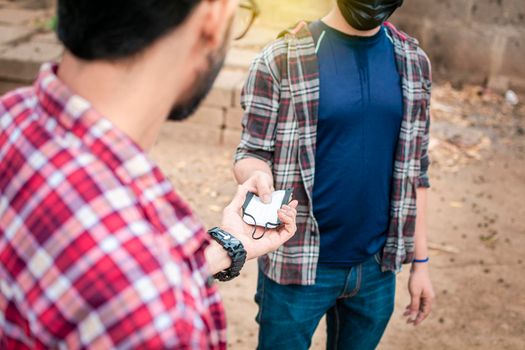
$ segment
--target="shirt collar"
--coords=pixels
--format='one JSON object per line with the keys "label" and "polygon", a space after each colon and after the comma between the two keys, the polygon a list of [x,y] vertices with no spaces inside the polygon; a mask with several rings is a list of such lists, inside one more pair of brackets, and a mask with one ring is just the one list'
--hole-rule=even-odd
{"label": "shirt collar", "polygon": [[39,103],[43,110],[46,114],[53,117],[66,129],[71,129],[84,113],[91,108],[90,104],[84,99],[74,94],[57,76],[58,64],[46,63],[41,68],[34,86]]}

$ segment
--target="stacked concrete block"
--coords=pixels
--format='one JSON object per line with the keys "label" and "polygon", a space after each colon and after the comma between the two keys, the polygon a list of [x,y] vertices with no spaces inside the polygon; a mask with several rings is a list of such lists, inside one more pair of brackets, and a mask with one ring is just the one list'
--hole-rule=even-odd
{"label": "stacked concrete block", "polygon": [[485,84],[503,92],[509,88],[525,92],[525,70],[522,62],[525,55],[525,0],[406,0],[403,6],[391,20],[399,27],[420,40],[422,46],[432,59],[435,77],[450,80],[455,83],[472,83]]}
{"label": "stacked concrete block", "polygon": [[[214,142],[221,143],[227,141],[231,142],[231,137],[234,135],[228,131],[236,130],[240,135],[242,109],[241,111],[240,106],[239,98],[240,92],[240,88],[244,82],[246,75],[246,69],[236,69],[236,67],[226,66],[219,75],[212,89],[207,97],[197,111],[188,119],[186,123],[194,124],[203,128],[216,130],[218,132],[213,134],[208,134],[208,137],[212,137]],[[250,61],[256,53],[253,51]]]}
{"label": "stacked concrete block", "polygon": [[[23,2],[8,2],[2,1],[0,11],[0,94],[17,87],[30,84],[35,78],[42,63],[50,61],[56,61],[60,56],[63,49],[56,39],[53,33],[45,33],[45,25],[51,15],[51,10],[45,7],[33,8]],[[25,8],[26,4],[30,8]]]}
{"label": "stacked concrete block", "polygon": [[33,42],[25,42],[15,46],[7,48],[0,53],[0,75],[3,79],[21,83],[32,82],[37,74],[43,62],[56,61],[60,56],[62,52],[62,47],[56,44],[40,42]]}
{"label": "stacked concrete block", "polygon": [[23,26],[15,26],[0,24],[0,45],[5,46],[21,41],[25,40],[31,36],[35,31],[31,29]]}

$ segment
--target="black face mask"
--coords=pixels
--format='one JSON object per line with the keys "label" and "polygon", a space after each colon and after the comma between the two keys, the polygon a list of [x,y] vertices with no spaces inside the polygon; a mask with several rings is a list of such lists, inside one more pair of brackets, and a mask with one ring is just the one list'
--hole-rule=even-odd
{"label": "black face mask", "polygon": [[392,15],[395,10],[403,4],[403,0],[337,0],[338,7],[349,25],[358,30],[364,31],[373,29],[379,26],[387,20]]}

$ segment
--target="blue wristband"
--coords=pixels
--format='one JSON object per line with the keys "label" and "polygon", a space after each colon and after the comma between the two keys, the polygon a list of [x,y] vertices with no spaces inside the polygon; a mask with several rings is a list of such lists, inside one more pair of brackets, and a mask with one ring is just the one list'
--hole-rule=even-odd
{"label": "blue wristband", "polygon": [[415,259],[414,258],[413,263],[425,263],[429,262],[429,257],[428,257],[424,259]]}

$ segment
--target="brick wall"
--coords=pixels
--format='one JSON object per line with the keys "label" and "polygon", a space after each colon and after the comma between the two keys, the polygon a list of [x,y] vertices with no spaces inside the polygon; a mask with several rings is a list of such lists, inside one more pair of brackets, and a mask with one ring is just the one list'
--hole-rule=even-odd
{"label": "brick wall", "polygon": [[405,0],[405,4],[391,20],[410,34],[418,38],[432,60],[435,76],[456,82],[486,83],[498,90],[510,88],[525,92],[525,66],[522,62],[525,58],[525,0]]}

